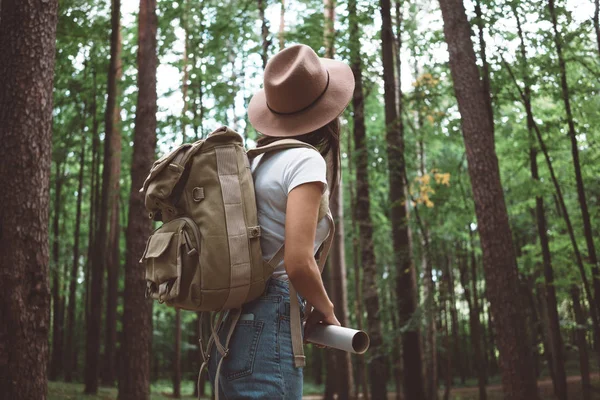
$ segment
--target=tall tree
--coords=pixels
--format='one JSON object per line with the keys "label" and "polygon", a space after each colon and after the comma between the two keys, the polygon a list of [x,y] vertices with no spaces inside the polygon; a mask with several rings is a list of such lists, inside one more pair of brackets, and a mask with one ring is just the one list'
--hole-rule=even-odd
{"label": "tall tree", "polygon": [[189,27],[188,21],[190,10],[189,0],[184,0],[182,11],[180,18],[181,25],[184,31],[184,49],[182,63],[183,76],[182,79],[182,92],[183,108],[181,116],[182,143],[186,143],[187,137],[186,131],[187,125],[187,118],[186,116],[188,108],[188,103],[189,73],[188,69]]}
{"label": "tall tree", "polygon": [[[355,86],[352,101],[354,127],[353,132],[356,166],[356,203],[355,213],[359,228],[359,241],[360,259],[363,270],[363,296],[367,314],[368,331],[371,338],[371,351],[375,356],[370,359],[370,365],[367,369],[370,374],[371,394],[373,399],[386,399],[383,351],[383,344],[382,327],[379,312],[379,301],[376,282],[377,266],[373,240],[373,226],[370,213],[370,187],[368,171],[368,153],[366,141],[366,130],[364,114],[364,102],[360,32],[358,21],[356,0],[349,0],[348,6],[350,35],[350,50],[351,66],[355,81]],[[361,372],[362,360],[359,360],[359,381],[364,383]],[[361,324],[362,315],[358,314],[359,328]],[[360,271],[356,270],[354,274],[358,277]],[[358,278],[354,282],[358,290]]]}
{"label": "tall tree", "polygon": [[[567,400],[567,387],[563,353],[563,345],[560,330],[560,323],[558,314],[556,294],[547,227],[544,201],[541,196],[537,194],[535,212],[536,222],[542,255],[545,284],[545,297],[548,320],[548,334],[551,351],[551,366],[555,394],[561,400]],[[524,86],[523,93],[523,100],[526,104],[526,109],[531,110],[531,83],[528,72],[525,40],[520,17],[516,5],[512,5],[512,10],[517,23],[517,31],[520,43],[520,60]],[[531,140],[530,151],[529,150],[531,175],[533,180],[540,182],[537,162],[538,148],[535,144],[535,139]],[[534,135],[533,118],[527,118],[527,128],[530,139]]]}
{"label": "tall tree", "polygon": [[119,54],[120,0],[112,0],[111,13],[111,56],[109,64],[105,118],[104,157],[103,163],[101,199],[97,232],[94,244],[94,255],[91,265],[90,316],[86,328],[85,394],[97,394],[100,362],[99,360],[101,332],[104,270],[109,259],[109,249],[107,237],[108,225],[110,215],[112,195],[110,196],[114,181],[119,179],[111,175],[113,168],[114,113],[116,104],[117,86],[117,70]]}
{"label": "tall tree", "polygon": [[[113,122],[110,140],[111,153],[109,207],[109,229],[108,234],[106,266],[107,272],[107,290],[105,327],[104,368],[102,376],[103,383],[112,386],[116,379],[117,317],[119,272],[121,259],[120,246],[121,231],[120,222],[120,190],[121,156],[122,146],[121,142],[120,115],[121,108],[116,100],[112,114]],[[122,62],[120,57],[122,44],[119,22],[117,18],[117,46],[115,72],[116,76],[115,99],[118,99],[119,93],[118,85],[122,76]]]}
{"label": "tall tree", "polygon": [[493,127],[482,85],[470,36],[471,30],[462,0],[440,0],[440,4],[444,23],[444,33],[450,56],[450,67],[462,122],[462,127],[480,237],[488,296],[497,332],[497,341],[501,359],[504,396],[507,400],[529,400],[538,398],[536,382],[533,374],[529,350],[522,339],[525,335],[524,317],[522,312],[523,302],[519,289],[519,281],[516,263],[516,258],[500,178],[498,163],[495,151]]}
{"label": "tall tree", "polygon": [[82,125],[81,146],[79,162],[80,166],[78,176],[77,200],[75,226],[72,268],[69,281],[69,296],[67,312],[66,346],[65,353],[65,382],[71,382],[73,372],[76,366],[75,359],[75,343],[76,303],[77,279],[79,271],[80,234],[81,222],[81,213],[83,197],[83,185],[85,165],[85,152],[86,136],[85,132],[87,107],[84,103],[82,117]]}
{"label": "tall tree", "polygon": [[[407,211],[405,207],[405,171],[403,125],[401,114],[399,116],[396,101],[396,88],[394,76],[394,61],[393,50],[394,38],[391,21],[390,0],[381,0],[380,5],[382,20],[382,27],[381,31],[384,87],[386,135],[389,177],[392,236],[397,279],[396,289],[400,323],[403,329],[402,340],[402,347],[404,374],[404,391],[407,398],[424,398],[424,388],[422,372],[422,359],[418,324],[410,323],[417,306],[417,301],[414,282],[415,278],[414,266],[411,260],[411,252],[410,241],[407,224]],[[385,391],[385,387],[377,390]]]}
{"label": "tall tree", "polygon": [[[479,400],[487,400],[485,370],[484,359],[482,354],[481,339],[481,325],[479,317],[479,310],[477,298],[475,258],[475,249],[471,248],[470,254],[472,258],[471,279],[471,286],[469,286],[468,260],[466,254],[460,258],[458,264],[461,286],[462,284],[465,299],[469,310],[469,327],[471,336],[470,340],[473,351],[474,364],[477,377],[479,393]],[[472,236],[472,232],[468,233]]]}
{"label": "tall tree", "polygon": [[[346,267],[344,238],[343,189],[343,184],[340,179],[331,196],[331,210],[335,223],[335,233],[329,258],[328,289],[331,293],[333,303],[336,309],[336,315],[343,326],[349,326],[349,318],[347,298]],[[340,398],[350,398],[353,385],[352,365],[349,353],[336,350],[327,352],[327,382],[325,394],[325,399],[334,398],[334,392]],[[334,27],[335,13],[335,0],[324,0],[324,37],[325,57],[334,58],[334,41],[335,31]]]}
{"label": "tall tree", "polygon": [[58,159],[55,163],[55,182],[53,226],[53,245],[52,254],[53,264],[51,269],[52,277],[52,346],[52,351],[50,367],[48,375],[49,380],[57,380],[62,371],[64,350],[63,342],[64,336],[64,318],[62,306],[64,297],[61,288],[62,284],[61,279],[60,240],[60,232],[59,225],[62,209],[62,190],[65,179],[63,168],[66,154],[64,149],[60,149]]}
{"label": "tall tree", "polygon": [[50,318],[48,224],[50,171],[51,167],[51,125],[53,104],[52,93],[54,72],[57,14],[58,1],[3,0],[0,10],[0,77],[0,159],[0,184],[3,189],[0,193],[0,253],[3,257],[0,272],[0,285],[8,290],[0,290],[0,312],[2,319],[0,326],[0,391],[4,397],[17,400],[47,398],[48,335]]}
{"label": "tall tree", "polygon": [[[571,104],[570,90],[567,78],[566,64],[564,58],[562,49],[563,41],[562,37],[558,29],[558,24],[554,0],[548,0],[548,7],[553,28],[555,46],[558,59],[562,97],[565,109],[568,127],[568,134],[571,144],[571,152],[576,183],[578,200],[580,207],[583,222],[584,232],[588,253],[588,261],[591,265],[592,275],[592,281],[594,293],[594,304],[590,304],[590,307],[595,306],[597,313],[600,312],[600,271],[598,267],[598,261],[595,247],[591,221],[589,214],[581,168],[579,157],[579,149],[576,135],[574,119]],[[595,345],[600,348],[600,342]]]}
{"label": "tall tree", "polygon": [[149,396],[151,329],[151,304],[144,296],[146,288],[144,267],[138,261],[145,248],[145,240],[151,232],[151,225],[145,213],[143,195],[138,191],[155,158],[156,138],[156,117],[157,105],[156,74],[158,61],[157,52],[157,31],[156,0],[140,0],[138,36],[139,43],[138,52],[138,96],[136,110],[133,153],[131,173],[131,193],[129,203],[129,214],[126,235],[126,263],[123,326],[123,341],[122,345],[123,371],[119,378],[119,400],[147,400]]}

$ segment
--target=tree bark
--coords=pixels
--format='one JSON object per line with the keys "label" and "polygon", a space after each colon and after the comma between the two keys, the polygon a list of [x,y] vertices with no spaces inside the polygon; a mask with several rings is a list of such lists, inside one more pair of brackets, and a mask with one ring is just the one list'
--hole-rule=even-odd
{"label": "tree bark", "polygon": [[156,115],[157,107],[156,74],[158,61],[156,35],[157,31],[156,0],[140,0],[138,36],[139,40],[138,55],[138,97],[137,101],[131,179],[131,193],[129,203],[129,215],[126,233],[126,263],[123,326],[122,358],[123,372],[120,376],[118,399],[123,400],[147,400],[149,396],[150,362],[150,352],[152,336],[151,304],[144,296],[146,287],[144,267],[138,261],[145,248],[146,240],[151,232],[151,224],[145,211],[143,195],[138,192],[155,158],[156,138]]}
{"label": "tree bark", "polygon": [[[390,195],[392,234],[395,263],[397,273],[396,286],[400,325],[403,329],[402,340],[404,392],[406,398],[411,399],[424,398],[424,389],[422,371],[422,360],[418,324],[409,323],[417,306],[416,293],[414,287],[414,266],[411,261],[411,254],[410,241],[407,224],[407,211],[405,207],[405,174],[403,124],[396,103],[396,88],[394,76],[393,44],[394,38],[392,28],[390,10],[390,0],[381,0],[382,32],[382,43],[386,133]],[[376,384],[383,387],[377,389],[385,393],[385,387],[381,384]]]}
{"label": "tree bark", "polygon": [[79,268],[79,258],[80,250],[79,246],[80,240],[81,214],[83,195],[83,185],[85,165],[85,150],[86,136],[83,132],[86,125],[86,118],[87,106],[84,102],[83,111],[82,124],[81,149],[79,163],[80,165],[78,177],[77,201],[74,239],[73,258],[70,280],[69,281],[69,296],[67,314],[66,348],[65,355],[65,382],[72,382],[73,372],[76,366],[75,357],[75,342],[74,338],[76,318],[76,303],[77,279]]}
{"label": "tree bark", "polygon": [[52,324],[53,328],[52,332],[52,353],[48,379],[55,382],[59,377],[63,369],[64,349],[63,343],[64,335],[64,317],[61,307],[64,295],[61,290],[61,284],[60,273],[61,269],[60,258],[60,232],[59,225],[62,208],[62,189],[64,178],[64,174],[62,166],[65,161],[63,156],[58,156],[62,158],[56,161],[54,202],[53,229],[53,250],[52,252],[53,264],[51,269],[52,273]]}
{"label": "tree bark", "polygon": [[497,329],[497,338],[501,361],[504,396],[507,400],[530,400],[538,398],[536,382],[532,372],[531,357],[526,345],[522,339],[525,334],[524,317],[522,312],[523,300],[518,289],[518,278],[515,253],[500,178],[499,168],[494,146],[494,132],[477,68],[474,50],[470,37],[471,31],[462,0],[440,0],[440,4],[444,23],[444,32],[450,54],[450,67],[462,122],[463,132],[483,255],[483,263],[491,309]]}
{"label": "tree bark", "polygon": [[[548,0],[548,6],[553,27],[554,38],[558,60],[560,73],[562,96],[566,114],[568,126],[568,133],[571,144],[571,149],[577,189],[577,194],[582,216],[584,232],[588,253],[588,261],[591,266],[594,295],[594,302],[590,302],[590,307],[595,306],[597,313],[600,312],[600,271],[598,267],[598,261],[593,237],[591,221],[586,200],[584,184],[581,172],[581,168],[579,158],[579,152],[576,135],[575,126],[570,100],[570,93],[567,79],[566,66],[562,51],[562,39],[558,30],[556,13],[554,4],[554,0]],[[596,341],[596,345],[600,350],[600,344],[597,336]]]}
{"label": "tree bark", "polygon": [[0,77],[0,160],[0,205],[0,253],[3,257],[0,272],[0,286],[6,290],[0,291],[0,313],[2,320],[0,327],[0,391],[5,398],[18,400],[47,398],[48,337],[50,318],[49,261],[48,230],[49,191],[51,167],[51,127],[53,103],[52,93],[54,69],[58,1],[54,0],[43,2],[28,0],[3,0],[0,12]]}
{"label": "tree bark", "polygon": [[189,0],[184,0],[180,19],[181,25],[184,31],[184,48],[182,64],[183,75],[182,80],[182,93],[183,107],[181,117],[181,121],[182,143],[186,143],[187,139],[187,116],[186,116],[188,109],[188,83],[189,79],[188,62],[189,32],[188,20],[189,8]]}
{"label": "tree bark", "polygon": [[[111,386],[115,384],[117,368],[116,359],[117,325],[118,286],[119,280],[121,227],[120,226],[120,189],[121,155],[120,107],[116,100],[112,114],[113,122],[110,140],[111,153],[109,206],[110,224],[107,246],[107,290],[105,346],[104,359],[103,383]],[[117,31],[117,45],[115,72],[115,100],[118,99],[118,84],[122,76],[122,63],[120,57],[122,45],[121,40],[120,25],[117,14],[117,20],[113,21],[114,27]]]}

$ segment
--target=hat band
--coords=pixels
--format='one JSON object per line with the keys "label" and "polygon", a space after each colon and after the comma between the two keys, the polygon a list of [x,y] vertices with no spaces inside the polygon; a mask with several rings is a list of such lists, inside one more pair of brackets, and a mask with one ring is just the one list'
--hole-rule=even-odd
{"label": "hat band", "polygon": [[320,100],[320,98],[324,95],[328,88],[330,82],[330,78],[328,70],[326,70],[327,74],[327,80],[325,88],[323,90],[312,102],[302,109],[291,112],[279,112],[270,107],[270,106],[267,101],[266,104],[269,110],[274,113],[280,115],[290,115],[294,114],[299,113],[308,109],[311,107]]}

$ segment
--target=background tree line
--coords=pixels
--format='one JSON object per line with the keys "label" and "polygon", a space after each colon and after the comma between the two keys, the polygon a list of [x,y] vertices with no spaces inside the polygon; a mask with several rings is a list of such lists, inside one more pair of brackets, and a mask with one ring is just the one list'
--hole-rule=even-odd
{"label": "background tree line", "polygon": [[151,304],[144,297],[144,272],[137,263],[151,228],[138,190],[153,160],[181,143],[201,139],[223,123],[238,131],[252,147],[258,135],[247,123],[246,104],[259,85],[267,59],[290,43],[307,43],[321,55],[349,62],[357,80],[353,100],[342,117],[343,177],[331,205],[338,228],[325,279],[342,324],[369,331],[372,347],[363,357],[309,347],[304,392],[324,393],[325,397],[384,399],[395,393],[396,398],[419,399],[459,396],[451,387],[478,385],[471,398],[493,398],[495,391],[485,385],[501,382],[504,399],[566,398],[600,399],[595,373],[600,363],[600,277],[596,248],[600,223],[599,136],[600,22],[598,1],[498,1],[320,0],[142,0],[138,3],[94,0],[33,1],[1,0],[0,13],[0,233],[2,260],[0,306],[0,386],[12,398],[43,398],[47,381],[82,382],[86,394],[98,393],[99,386],[118,387],[119,399],[148,399],[151,391],[191,394],[199,365],[200,315]]}

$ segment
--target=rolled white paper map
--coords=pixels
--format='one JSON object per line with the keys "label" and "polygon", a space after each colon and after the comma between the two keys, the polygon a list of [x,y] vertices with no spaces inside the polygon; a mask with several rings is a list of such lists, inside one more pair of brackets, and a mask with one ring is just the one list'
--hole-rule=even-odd
{"label": "rolled white paper map", "polygon": [[306,338],[307,342],[333,348],[356,354],[363,354],[369,348],[370,340],[366,332],[333,325],[319,324],[312,327],[309,334]]}

